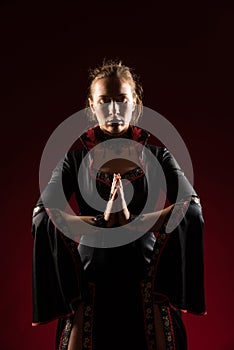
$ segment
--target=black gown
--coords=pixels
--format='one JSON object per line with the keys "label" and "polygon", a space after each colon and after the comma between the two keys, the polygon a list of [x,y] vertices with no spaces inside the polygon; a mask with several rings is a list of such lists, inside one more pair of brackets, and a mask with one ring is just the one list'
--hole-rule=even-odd
{"label": "black gown", "polygon": [[[108,349],[131,349],[140,350],[187,349],[186,334],[181,317],[181,310],[199,314],[205,314],[204,290],[203,229],[203,219],[198,197],[174,158],[166,148],[147,144],[148,132],[136,127],[129,127],[127,139],[133,140],[146,147],[156,158],[165,175],[166,183],[166,194],[169,202],[174,203],[179,200],[187,201],[188,205],[187,210],[182,220],[169,235],[163,230],[157,233],[149,232],[126,244],[110,248],[92,247],[85,243],[85,235],[78,244],[58,230],[45,211],[45,207],[64,209],[67,201],[74,192],[79,208],[79,215],[96,215],[100,212],[92,208],[82,196],[80,187],[85,188],[92,200],[94,185],[104,200],[108,199],[113,175],[100,171],[96,172],[92,171],[92,148],[98,143],[105,141],[105,136],[98,126],[91,129],[81,137],[84,147],[68,153],[63,161],[58,164],[49,183],[38,202],[34,210],[32,231],[34,236],[33,275],[33,324],[39,324],[58,318],[56,349],[66,350],[76,309],[81,315],[81,337],[79,349],[103,350]],[[144,152],[144,147],[139,149],[142,168],[138,167],[122,175],[121,178],[127,180],[126,186],[131,183],[134,189],[132,199],[128,206],[130,212],[139,215],[147,202],[149,188],[153,190],[156,204],[162,185],[157,182],[157,170]],[[60,193],[59,182],[61,178],[66,199]],[[77,175],[81,165],[85,170],[77,182]],[[177,197],[179,186],[181,199]],[[150,207],[149,212],[155,209]]]}

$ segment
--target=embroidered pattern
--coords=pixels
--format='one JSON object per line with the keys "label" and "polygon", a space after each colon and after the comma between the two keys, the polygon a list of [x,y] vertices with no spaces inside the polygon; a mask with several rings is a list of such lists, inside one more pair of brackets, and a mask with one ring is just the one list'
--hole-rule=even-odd
{"label": "embroidered pattern", "polygon": [[92,305],[87,305],[84,307],[83,320],[83,340],[82,338],[83,349],[91,349],[91,335],[92,329],[91,325],[92,313]]}
{"label": "embroidered pattern", "polygon": [[[88,300],[85,301],[83,309],[82,322],[82,349],[80,350],[91,350],[92,348],[92,328],[93,326],[92,322],[93,318],[93,301],[94,291],[93,286],[89,285],[88,292]],[[60,341],[59,350],[67,350],[68,346],[74,318],[74,315],[66,319],[64,329],[63,329]]]}
{"label": "embroidered pattern", "polygon": [[68,318],[66,321],[64,329],[62,334],[60,343],[59,350],[67,350],[69,340],[72,327],[72,322],[71,318]]}
{"label": "embroidered pattern", "polygon": [[145,280],[142,284],[141,293],[142,291],[143,301],[143,306],[145,325],[146,337],[149,350],[153,350],[156,349],[156,345],[155,338],[156,340],[155,328],[153,310],[152,288],[152,286],[151,282],[146,282]]}
{"label": "embroidered pattern", "polygon": [[154,298],[152,290],[153,278],[160,252],[165,243],[168,236],[164,233],[159,233],[155,245],[150,267],[149,268],[146,278],[142,282],[141,287],[141,291],[143,299],[143,307],[145,323],[145,327],[147,339],[148,347],[149,350],[156,350],[156,337],[154,317],[153,309],[154,311],[153,304]]}
{"label": "embroidered pattern", "polygon": [[[122,179],[126,179],[131,182],[132,181],[139,177],[144,175],[144,171],[139,167],[138,167],[134,169],[129,171],[122,175],[121,176]],[[99,170],[96,176],[97,180],[99,180],[109,183],[107,184],[111,184],[113,180],[113,175],[109,173],[105,172]]]}
{"label": "embroidered pattern", "polygon": [[169,350],[174,350],[175,348],[175,343],[173,327],[170,315],[170,309],[168,306],[160,305],[159,304],[159,308],[162,316],[164,332],[165,336],[166,344],[166,349]]}

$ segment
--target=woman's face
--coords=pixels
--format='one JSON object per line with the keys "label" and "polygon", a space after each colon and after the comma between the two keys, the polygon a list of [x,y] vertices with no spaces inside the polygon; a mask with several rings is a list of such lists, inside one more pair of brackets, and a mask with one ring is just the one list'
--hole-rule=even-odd
{"label": "woman's face", "polygon": [[135,107],[136,102],[132,92],[132,88],[130,84],[125,80],[118,78],[105,78],[99,79],[93,83],[92,90],[92,96],[89,100],[90,107],[95,115],[98,121],[100,127],[104,132],[118,135],[126,131],[132,118],[132,114]]}

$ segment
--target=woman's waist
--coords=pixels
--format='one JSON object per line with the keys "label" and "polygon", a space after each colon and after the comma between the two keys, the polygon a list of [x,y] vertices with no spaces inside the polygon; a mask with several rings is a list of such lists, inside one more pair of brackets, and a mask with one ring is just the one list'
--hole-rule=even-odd
{"label": "woman's waist", "polygon": [[146,233],[144,236],[137,240],[128,244],[122,246],[110,248],[97,248],[85,245],[80,243],[78,249],[85,273],[88,275],[96,276],[96,278],[107,278],[113,276],[122,278],[137,279],[142,277],[150,263],[154,244],[155,242],[155,237],[153,233]]}

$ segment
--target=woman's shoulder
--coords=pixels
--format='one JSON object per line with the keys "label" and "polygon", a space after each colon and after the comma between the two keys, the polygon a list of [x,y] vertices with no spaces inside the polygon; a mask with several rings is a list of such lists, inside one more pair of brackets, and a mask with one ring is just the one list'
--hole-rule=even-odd
{"label": "woman's shoulder", "polygon": [[170,154],[169,150],[164,146],[161,146],[153,144],[148,144],[147,147],[157,158],[163,159],[165,156]]}
{"label": "woman's shoulder", "polygon": [[87,153],[87,150],[85,149],[86,148],[81,146],[74,149],[68,151],[65,155],[64,159],[64,163],[70,164],[72,167],[72,165],[76,165],[80,164],[82,160],[83,160]]}

